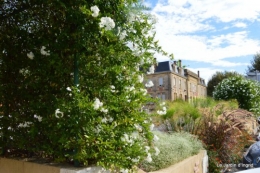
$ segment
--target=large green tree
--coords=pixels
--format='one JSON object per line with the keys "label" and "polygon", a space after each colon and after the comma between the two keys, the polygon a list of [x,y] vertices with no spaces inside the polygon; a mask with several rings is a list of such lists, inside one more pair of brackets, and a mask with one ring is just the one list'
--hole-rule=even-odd
{"label": "large green tree", "polygon": [[226,71],[223,72],[217,71],[209,80],[207,84],[207,95],[211,97],[214,95],[212,94],[214,90],[215,87],[224,79],[231,77],[238,76],[242,76],[236,72],[232,72]]}
{"label": "large green tree", "polygon": [[0,96],[1,111],[0,119],[0,133],[1,137],[0,146],[4,152],[11,148],[38,154],[43,154],[48,157],[60,160],[70,159],[77,160],[86,164],[95,163],[111,168],[122,168],[131,169],[143,159],[151,160],[151,154],[144,150],[145,145],[152,146],[153,135],[150,131],[150,120],[143,107],[149,100],[143,85],[143,75],[139,70],[139,66],[149,67],[153,62],[153,56],[156,51],[165,54],[154,39],[153,26],[154,22],[153,17],[142,11],[143,5],[137,0],[94,0],[90,1],[84,0],[27,0],[21,1],[12,0],[0,2]]}
{"label": "large green tree", "polygon": [[257,71],[255,70],[260,71],[260,52],[257,52],[254,56],[252,61],[251,59],[251,64],[252,65],[248,66],[247,72],[253,72]]}

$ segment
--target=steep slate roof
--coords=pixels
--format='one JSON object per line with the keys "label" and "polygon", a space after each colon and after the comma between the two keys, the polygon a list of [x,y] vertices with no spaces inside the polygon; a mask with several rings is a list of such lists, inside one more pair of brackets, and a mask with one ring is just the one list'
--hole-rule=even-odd
{"label": "steep slate roof", "polygon": [[195,78],[199,79],[198,74],[195,73],[187,69],[184,70],[186,74],[185,75],[189,74],[190,75],[194,77]]}
{"label": "steep slate roof", "polygon": [[165,62],[159,62],[157,67],[156,65],[155,72],[155,73],[158,72],[172,71],[172,67],[170,61],[163,61]]}

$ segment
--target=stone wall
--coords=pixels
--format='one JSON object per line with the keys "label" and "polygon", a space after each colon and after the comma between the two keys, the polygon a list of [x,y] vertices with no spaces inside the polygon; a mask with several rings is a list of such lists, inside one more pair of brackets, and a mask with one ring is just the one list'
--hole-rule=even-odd
{"label": "stone wall", "polygon": [[[93,167],[77,168],[70,166],[55,165],[47,164],[41,164],[27,161],[23,160],[18,160],[3,158],[0,157],[0,173],[108,173],[110,172],[105,170],[100,167]],[[208,159],[207,154],[205,150],[201,150],[198,154],[190,157],[182,161],[167,168],[156,171],[150,173],[207,173],[208,161]],[[140,170],[139,169],[138,173],[144,173],[144,171]]]}

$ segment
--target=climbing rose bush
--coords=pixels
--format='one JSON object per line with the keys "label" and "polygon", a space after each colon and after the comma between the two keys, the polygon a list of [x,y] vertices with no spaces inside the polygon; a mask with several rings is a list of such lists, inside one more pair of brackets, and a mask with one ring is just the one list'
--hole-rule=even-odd
{"label": "climbing rose bush", "polygon": [[[71,0],[63,1],[53,0],[52,2],[38,1],[3,1],[0,5],[3,18],[0,22],[1,29],[0,36],[0,57],[1,61],[0,70],[0,90],[1,94],[0,103],[0,147],[5,155],[15,154],[18,149],[22,153],[32,153],[38,156],[50,158],[60,162],[65,161],[76,161],[86,165],[97,164],[109,169],[120,170],[127,172],[133,170],[141,160],[152,161],[151,154],[158,151],[153,143],[160,139],[151,132],[152,126],[150,117],[145,110],[146,103],[157,103],[149,97],[143,83],[145,70],[155,63],[153,55],[157,52],[166,55],[155,40],[154,23],[153,17],[142,11],[141,1],[132,0],[120,1],[109,0],[105,1],[77,1]],[[164,113],[166,109],[159,106],[160,114]]]}
{"label": "climbing rose bush", "polygon": [[235,76],[237,77],[233,77],[225,79],[220,83],[216,86],[213,92],[213,98],[217,100],[224,100],[235,99],[239,102],[239,107],[256,113],[256,114],[260,114],[260,86],[258,82],[251,80],[249,80],[239,76]]}

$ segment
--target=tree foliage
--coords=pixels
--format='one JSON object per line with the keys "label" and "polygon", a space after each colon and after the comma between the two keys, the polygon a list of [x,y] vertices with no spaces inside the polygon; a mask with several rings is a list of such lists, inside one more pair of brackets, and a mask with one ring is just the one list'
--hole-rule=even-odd
{"label": "tree foliage", "polygon": [[260,100],[260,86],[258,82],[251,80],[246,79],[240,76],[236,76],[229,78],[225,79],[216,86],[214,91],[213,94],[213,98],[219,100],[226,100],[235,99],[238,101],[239,105],[240,108],[248,110],[258,114],[260,113],[260,104],[259,106]]}
{"label": "tree foliage", "polygon": [[231,77],[241,75],[236,72],[231,72],[225,71],[223,72],[217,71],[209,80],[207,84],[207,95],[211,97],[213,96],[213,92],[216,85],[217,86],[223,79]]}
{"label": "tree foliage", "polygon": [[[1,137],[0,146],[4,152],[11,148],[43,155],[61,161],[66,160],[77,160],[86,164],[94,163],[110,168],[118,168],[131,169],[141,160],[149,157],[149,153],[145,152],[144,146],[152,146],[153,135],[150,131],[150,118],[142,108],[150,99],[146,94],[143,84],[143,76],[139,70],[139,66],[149,67],[153,62],[153,56],[156,51],[165,54],[154,39],[155,34],[153,30],[154,18],[141,10],[143,6],[138,0],[109,0],[105,1],[97,0],[92,1],[80,0],[46,0],[32,0],[18,1],[0,1],[0,57],[1,61],[0,68],[0,87],[1,97],[0,133]],[[79,73],[79,85],[74,86],[77,82],[77,73]]]}
{"label": "tree foliage", "polygon": [[252,65],[248,66],[247,72],[253,72],[257,71],[255,70],[260,71],[260,52],[257,52],[254,56],[252,61],[251,59],[251,64]]}

